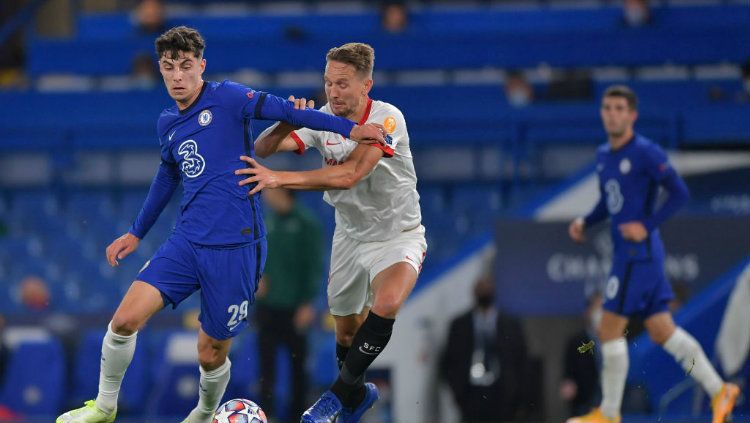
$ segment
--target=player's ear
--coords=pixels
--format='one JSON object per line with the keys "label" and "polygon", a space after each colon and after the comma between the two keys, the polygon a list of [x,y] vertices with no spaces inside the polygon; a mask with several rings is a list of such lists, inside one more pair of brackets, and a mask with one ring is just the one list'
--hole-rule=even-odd
{"label": "player's ear", "polygon": [[202,58],[200,64],[201,70],[201,74],[203,74],[205,70],[206,66],[206,59],[204,58]]}
{"label": "player's ear", "polygon": [[374,82],[372,78],[367,78],[364,82],[363,95],[368,95],[373,86],[373,84]]}

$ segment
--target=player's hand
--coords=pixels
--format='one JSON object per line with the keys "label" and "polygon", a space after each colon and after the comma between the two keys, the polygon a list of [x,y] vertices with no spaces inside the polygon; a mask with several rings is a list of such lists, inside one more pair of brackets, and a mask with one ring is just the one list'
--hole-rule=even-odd
{"label": "player's hand", "polygon": [[374,123],[370,123],[363,125],[355,125],[348,138],[359,143],[364,143],[368,144],[376,142],[382,145],[386,145],[385,140],[385,136],[386,132],[384,127],[382,125]]}
{"label": "player's hand", "polygon": [[[314,104],[315,104],[313,100],[308,100],[303,97],[298,99],[292,95],[287,98],[293,103],[295,109],[300,110],[307,108],[314,108]],[[300,129],[300,126],[296,126],[284,121],[280,121],[279,124],[289,127],[291,131]]]}
{"label": "player's hand", "polygon": [[304,304],[297,308],[294,315],[293,320],[294,326],[297,332],[303,332],[307,330],[311,325],[315,318],[315,311],[311,304]]}
{"label": "player's hand", "polygon": [[586,241],[585,232],[585,223],[583,218],[579,217],[571,222],[568,229],[570,238],[574,241],[578,243],[583,243]]}
{"label": "player's hand", "polygon": [[564,379],[561,383],[559,389],[559,394],[560,398],[566,401],[572,400],[577,394],[578,389],[577,385],[573,380],[569,379]]}
{"label": "player's hand", "polygon": [[288,100],[294,103],[295,110],[296,109],[314,108],[315,102],[314,104],[314,100],[307,100],[303,97],[298,99],[292,95],[288,97]]}
{"label": "player's hand", "polygon": [[634,221],[621,224],[618,227],[623,238],[630,241],[636,242],[640,242],[647,238],[648,232],[644,225],[638,221]]}
{"label": "player's hand", "polygon": [[235,171],[235,175],[251,175],[239,182],[240,187],[246,185],[253,183],[258,183],[247,195],[252,195],[258,193],[264,188],[278,188],[280,185],[277,173],[261,165],[251,157],[245,156],[241,156],[240,159],[250,165],[250,167],[239,169]]}
{"label": "player's hand", "polygon": [[123,259],[138,248],[140,239],[131,233],[127,233],[114,240],[106,249],[106,255],[108,263],[113,267],[119,265],[119,260]]}
{"label": "player's hand", "polygon": [[268,291],[268,286],[269,282],[268,278],[264,275],[260,279],[258,287],[255,293],[255,298],[257,299],[265,297]]}

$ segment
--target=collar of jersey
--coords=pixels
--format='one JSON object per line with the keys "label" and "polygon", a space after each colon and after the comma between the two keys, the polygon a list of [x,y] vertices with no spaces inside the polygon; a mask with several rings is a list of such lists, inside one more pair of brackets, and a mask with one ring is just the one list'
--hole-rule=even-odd
{"label": "collar of jersey", "polygon": [[358,121],[358,125],[364,125],[369,117],[371,111],[372,103],[372,99],[368,97],[367,99],[367,103],[365,112],[363,116],[359,122]]}
{"label": "collar of jersey", "polygon": [[187,108],[183,110],[179,110],[179,107],[178,110],[180,115],[184,115],[193,109],[199,102],[209,82],[207,81],[203,81],[203,84],[200,92],[198,96]]}

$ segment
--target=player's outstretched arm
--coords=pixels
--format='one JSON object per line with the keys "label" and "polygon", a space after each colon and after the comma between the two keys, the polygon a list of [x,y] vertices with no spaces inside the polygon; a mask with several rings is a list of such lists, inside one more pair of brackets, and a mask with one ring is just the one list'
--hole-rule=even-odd
{"label": "player's outstretched arm", "polygon": [[239,185],[258,184],[249,192],[250,196],[265,188],[284,188],[300,190],[319,190],[348,189],[352,187],[371,171],[384,154],[382,150],[366,145],[358,145],[343,164],[335,166],[330,166],[315,170],[298,172],[274,171],[259,164],[253,159],[243,155],[240,159],[249,164],[249,167],[236,170],[234,174],[250,176],[240,181]]}
{"label": "player's outstretched arm", "polygon": [[[258,157],[265,158],[279,151],[295,151],[299,148],[297,144],[291,136],[292,131],[300,128],[285,122],[277,122],[277,123],[263,131],[258,137],[255,143],[255,152]],[[314,101],[303,98],[297,99],[293,96],[289,96],[289,100],[294,103],[294,108],[298,110],[307,108],[314,109]]]}
{"label": "player's outstretched arm", "polygon": [[272,95],[263,93],[257,101],[256,106],[255,118],[259,119],[274,120],[286,122],[293,126],[309,128],[315,130],[323,130],[337,133],[354,141],[372,141],[385,145],[384,130],[383,125],[369,123],[364,125],[358,125],[348,119],[324,113],[314,109],[296,109],[293,103]]}

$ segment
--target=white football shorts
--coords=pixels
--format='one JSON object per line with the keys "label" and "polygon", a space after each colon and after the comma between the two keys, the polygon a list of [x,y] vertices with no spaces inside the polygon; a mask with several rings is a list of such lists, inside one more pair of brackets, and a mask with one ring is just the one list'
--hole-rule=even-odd
{"label": "white football shorts", "polygon": [[405,262],[409,263],[419,275],[427,250],[424,226],[420,225],[415,228],[402,232],[391,240],[374,242],[362,242],[346,236],[343,231],[336,230],[333,237],[330,270],[327,292],[330,311],[333,316],[344,316],[361,313],[365,307],[371,307],[373,303],[373,293],[371,289],[371,283],[378,274],[395,263]]}

